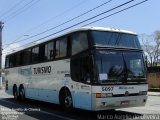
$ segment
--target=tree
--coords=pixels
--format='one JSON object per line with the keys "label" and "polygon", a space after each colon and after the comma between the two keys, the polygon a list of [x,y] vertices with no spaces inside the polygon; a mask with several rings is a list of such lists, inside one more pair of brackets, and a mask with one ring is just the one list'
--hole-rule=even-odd
{"label": "tree", "polygon": [[155,51],[155,58],[154,58],[156,62],[156,66],[159,61],[160,51],[160,31],[156,31],[155,33],[155,37],[154,38],[156,39],[154,39],[156,43],[156,44],[155,48],[156,46]]}
{"label": "tree", "polygon": [[147,61],[151,67],[156,66],[158,65],[160,54],[160,31],[156,31],[151,35],[147,35],[143,34],[141,35],[142,47],[144,51],[146,56],[147,56]]}

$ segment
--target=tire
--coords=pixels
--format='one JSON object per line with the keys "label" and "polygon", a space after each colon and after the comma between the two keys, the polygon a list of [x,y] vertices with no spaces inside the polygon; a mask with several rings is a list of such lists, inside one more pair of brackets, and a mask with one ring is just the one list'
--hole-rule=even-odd
{"label": "tire", "polygon": [[68,90],[66,90],[62,93],[64,94],[61,94],[61,104],[65,111],[69,112],[69,113],[73,112],[73,102],[71,94]]}
{"label": "tire", "polygon": [[25,101],[25,92],[24,87],[21,87],[19,91],[19,97],[20,101]]}
{"label": "tire", "polygon": [[18,94],[18,93],[16,85],[13,89],[13,93],[14,99],[15,100],[17,101],[19,97]]}

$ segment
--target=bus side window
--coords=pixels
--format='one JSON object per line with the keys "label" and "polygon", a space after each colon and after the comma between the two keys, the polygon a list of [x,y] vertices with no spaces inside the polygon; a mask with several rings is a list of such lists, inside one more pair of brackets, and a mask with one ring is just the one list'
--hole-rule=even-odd
{"label": "bus side window", "polygon": [[82,33],[74,33],[72,36],[72,55],[74,55],[87,49],[88,49],[88,41],[87,34],[84,32],[80,32]]}
{"label": "bus side window", "polygon": [[60,58],[67,57],[67,42],[68,44],[67,39],[68,41],[67,37],[63,37],[65,38],[61,38],[56,41],[56,51],[55,58]]}
{"label": "bus side window", "polygon": [[84,56],[81,61],[81,79],[83,82],[90,83],[93,78],[93,69],[92,60],[90,56]]}
{"label": "bus side window", "polygon": [[9,68],[9,57],[6,57],[5,64],[5,68]]}
{"label": "bus side window", "polygon": [[54,58],[54,51],[53,53],[54,49],[54,42],[52,41],[53,42],[46,43],[45,46],[45,52],[44,59],[48,61],[55,59]]}
{"label": "bus side window", "polygon": [[31,60],[31,49],[28,49],[24,50],[22,54],[23,54],[22,57],[23,55],[22,60],[22,65],[26,65],[30,64]]}
{"label": "bus side window", "polygon": [[39,47],[36,47],[32,48],[32,63],[38,63],[39,61]]}
{"label": "bus side window", "polygon": [[22,52],[17,52],[19,53],[15,53],[15,66],[20,66],[22,62],[21,58],[22,60],[21,53]]}
{"label": "bus side window", "polygon": [[71,59],[71,76],[72,80],[76,81],[80,81],[81,77],[81,68],[80,70],[81,66],[81,59],[79,58],[73,58],[75,59]]}
{"label": "bus side window", "polygon": [[85,56],[83,57],[79,57],[72,59],[71,60],[71,76],[72,80],[81,82],[90,83],[91,83],[91,79],[93,78],[93,72],[92,67],[93,69],[92,63],[91,65],[92,62],[89,56]]}
{"label": "bus side window", "polygon": [[10,69],[12,67],[14,67],[14,55],[10,55],[9,60],[9,65]]}

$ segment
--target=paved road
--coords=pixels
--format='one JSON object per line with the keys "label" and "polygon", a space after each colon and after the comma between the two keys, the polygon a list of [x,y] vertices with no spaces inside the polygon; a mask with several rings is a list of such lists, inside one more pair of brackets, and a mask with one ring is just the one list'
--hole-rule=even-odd
{"label": "paved road", "polygon": [[32,100],[28,100],[25,102],[18,102],[14,101],[13,97],[9,95],[5,94],[6,93],[2,90],[0,90],[0,120],[98,120],[96,119],[103,120],[112,119],[123,120],[127,120],[127,119],[131,120],[136,118],[137,119],[144,119],[142,120],[150,119],[154,119],[154,118],[158,120],[160,119],[160,96],[149,96],[147,103],[145,107],[138,107],[130,108],[120,109],[113,111],[93,112],[84,111],[80,110],[76,110],[74,113],[70,114],[68,114],[61,109],[60,106],[52,104],[36,101]]}

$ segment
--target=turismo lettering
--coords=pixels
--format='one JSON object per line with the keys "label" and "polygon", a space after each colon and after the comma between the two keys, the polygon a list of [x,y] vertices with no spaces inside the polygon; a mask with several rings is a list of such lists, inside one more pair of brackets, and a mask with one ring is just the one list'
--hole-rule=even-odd
{"label": "turismo lettering", "polygon": [[34,74],[50,74],[51,72],[51,66],[46,66],[42,67],[39,67],[33,68],[34,72]]}

